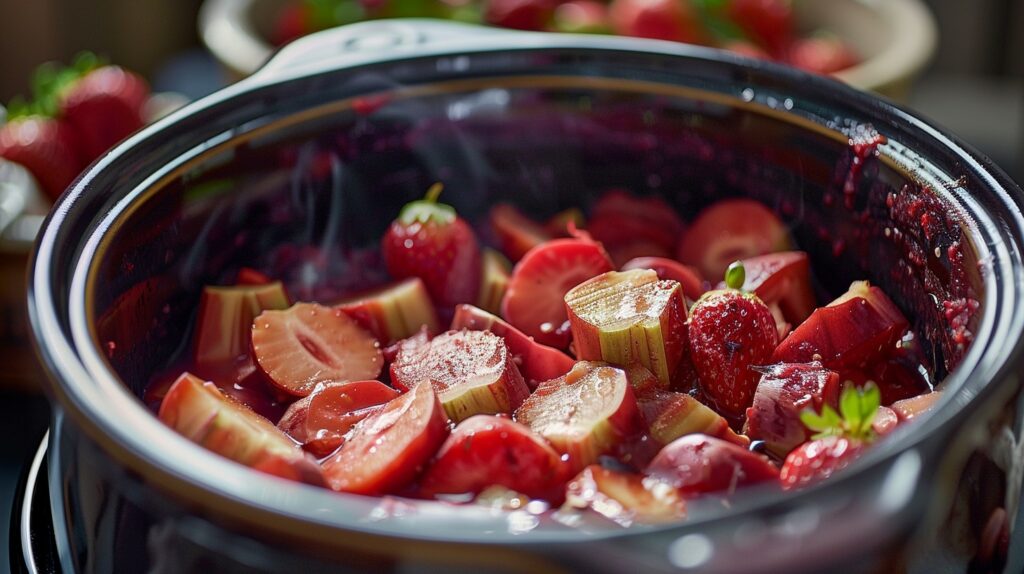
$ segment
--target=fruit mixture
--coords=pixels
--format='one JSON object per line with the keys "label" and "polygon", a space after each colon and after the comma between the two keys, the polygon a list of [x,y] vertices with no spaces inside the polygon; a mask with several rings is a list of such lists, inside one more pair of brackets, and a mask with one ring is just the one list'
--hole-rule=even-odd
{"label": "fruit mixture", "polygon": [[572,208],[543,222],[530,219],[511,204],[494,205],[487,221],[475,228],[439,199],[440,184],[401,210],[381,239],[382,260],[394,282],[335,301],[292,301],[282,283],[256,269],[242,268],[234,285],[204,288],[187,368],[153,380],[146,395],[164,423],[209,450],[263,472],[349,493],[402,496],[459,503],[538,500],[562,512],[597,513],[621,525],[682,519],[694,497],[728,498],[750,485],[787,490],[808,487],[843,469],[888,433],[932,408],[938,398],[908,319],[880,288],[861,280],[822,307],[816,299],[807,253],[795,250],[785,226],[765,205],[744,198],[716,202],[685,223],[664,200],[614,190],[603,193],[587,212]]}
{"label": "fruit mixture", "polygon": [[806,36],[797,34],[792,0],[292,0],[277,14],[271,33],[272,42],[281,45],[312,32],[364,20],[400,17],[440,18],[513,29],[573,33],[609,34],[666,40],[724,48],[749,57],[780,61],[815,73],[830,74],[857,64],[860,60],[853,49],[833,34],[821,29]]}

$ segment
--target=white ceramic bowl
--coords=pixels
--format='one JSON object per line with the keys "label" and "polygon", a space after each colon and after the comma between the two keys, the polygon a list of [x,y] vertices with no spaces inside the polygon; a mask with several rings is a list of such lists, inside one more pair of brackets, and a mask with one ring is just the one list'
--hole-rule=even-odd
{"label": "white ceramic bowl", "polygon": [[[799,29],[806,31],[827,29],[851,45],[864,61],[835,75],[839,78],[858,88],[877,92],[898,100],[904,100],[913,81],[934,53],[936,44],[936,26],[932,15],[921,0],[794,0]],[[268,60],[275,48],[266,38],[276,11],[289,0],[205,0],[199,15],[199,32],[204,42],[216,58],[237,78],[248,76]]]}

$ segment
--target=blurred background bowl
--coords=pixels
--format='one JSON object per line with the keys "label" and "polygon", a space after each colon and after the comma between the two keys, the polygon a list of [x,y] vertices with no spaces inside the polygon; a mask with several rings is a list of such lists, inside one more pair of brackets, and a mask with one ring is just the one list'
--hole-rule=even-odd
{"label": "blurred background bowl", "polygon": [[[799,32],[826,30],[839,38],[862,58],[861,63],[837,73],[836,77],[860,89],[874,91],[897,100],[905,100],[911,85],[935,53],[937,42],[936,26],[931,11],[919,0],[815,0],[794,3]],[[296,0],[205,0],[199,14],[199,33],[202,40],[218,61],[236,78],[248,76],[268,60],[275,48],[270,39],[275,16],[288,4]]]}

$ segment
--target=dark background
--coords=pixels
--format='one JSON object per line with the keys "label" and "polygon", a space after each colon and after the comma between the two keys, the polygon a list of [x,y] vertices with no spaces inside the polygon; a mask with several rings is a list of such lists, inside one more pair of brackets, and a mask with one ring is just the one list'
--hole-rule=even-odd
{"label": "dark background", "polygon": [[[157,90],[174,90],[196,98],[229,81],[226,74],[205,54],[196,32],[196,14],[201,0],[0,0],[0,102],[7,102],[13,95],[26,92],[31,71],[41,62],[55,59],[67,62],[77,52],[85,48],[107,56],[112,61],[145,74]],[[908,105],[972,142],[1020,181],[1024,181],[1024,0],[926,0],[938,19],[940,43],[937,54],[910,97]],[[47,423],[47,404],[37,392],[7,388],[0,374],[0,572],[8,566],[8,519],[15,486],[25,463],[38,444]]]}

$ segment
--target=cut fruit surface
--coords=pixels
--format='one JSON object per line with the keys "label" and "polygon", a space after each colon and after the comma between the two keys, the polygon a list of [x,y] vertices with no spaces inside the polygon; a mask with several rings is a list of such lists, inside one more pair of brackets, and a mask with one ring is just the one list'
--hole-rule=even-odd
{"label": "cut fruit surface", "polygon": [[476,415],[459,423],[442,446],[420,481],[420,493],[426,496],[435,496],[439,494],[477,494],[491,486],[502,486],[530,497],[556,501],[561,498],[563,485],[568,477],[566,466],[561,457],[544,439],[523,425],[505,418],[488,415]]}
{"label": "cut fruit surface", "polygon": [[612,271],[593,278],[570,290],[565,296],[565,305],[568,310],[576,354],[579,359],[604,361],[620,365],[640,363],[668,385],[687,347],[686,308],[681,286],[676,281],[659,281],[656,272],[649,270],[633,270],[621,272]]}
{"label": "cut fruit surface", "polygon": [[378,412],[367,417],[356,426],[340,450],[323,463],[323,472],[329,486],[338,491],[377,495],[395,492],[410,484],[444,441],[448,433],[447,419],[431,385],[423,384],[389,402]]}
{"label": "cut fruit surface", "polygon": [[678,490],[666,483],[637,474],[610,470],[597,465],[591,465],[584,469],[568,483],[566,491],[566,505],[576,508],[589,508],[624,527],[628,527],[635,523],[656,523],[679,520],[686,516],[686,507],[684,498]]}
{"label": "cut fruit surface", "polygon": [[272,383],[285,392],[298,396],[306,396],[320,383],[366,380],[378,377],[383,365],[379,341],[341,310],[310,303],[298,303],[285,311],[266,311],[257,317],[252,328],[252,350],[258,364]]}
{"label": "cut fruit surface", "polygon": [[[742,287],[743,291],[755,293],[767,306],[777,305],[786,321],[795,325],[802,323],[815,309],[815,298],[811,284],[809,259],[806,253],[801,251],[787,251],[757,256],[741,260],[745,270],[745,281]],[[718,288],[725,288],[723,283]]]}
{"label": "cut fruit surface", "polygon": [[541,382],[559,377],[567,373],[576,362],[562,351],[539,343],[496,316],[470,305],[460,305],[456,309],[451,328],[453,330],[489,331],[503,338],[505,343],[526,383],[532,390]]}
{"label": "cut fruit surface", "polygon": [[[305,445],[313,443],[319,446],[334,444],[335,448],[344,441],[344,437],[355,424],[382,408],[384,404],[399,396],[399,392],[377,381],[358,381],[352,382],[318,384],[311,394],[293,403],[283,415],[277,426],[295,440]],[[317,451],[313,454],[322,455],[330,454]]]}
{"label": "cut fruit surface", "polygon": [[818,308],[777,347],[772,357],[772,362],[797,363],[819,361],[828,368],[837,370],[862,368],[882,358],[893,349],[908,327],[907,320],[882,290],[863,281],[853,283],[847,292],[825,307]]}
{"label": "cut fruit surface", "polygon": [[[610,190],[602,195],[594,204],[591,211],[591,222],[588,228],[597,240],[602,240],[593,230],[595,221],[606,221],[610,223],[604,231],[613,234],[607,238],[616,244],[639,241],[647,241],[655,243],[671,252],[677,243],[684,230],[684,225],[672,207],[659,197],[654,196],[646,197],[635,196],[623,190]],[[604,225],[599,223],[596,227],[600,230]]]}
{"label": "cut fruit surface", "polygon": [[651,437],[663,445],[667,445],[681,436],[698,433],[722,439],[745,448],[751,443],[747,437],[734,432],[723,417],[688,394],[684,393],[664,391],[653,391],[637,397],[639,407],[649,427]]}
{"label": "cut fruit surface", "polygon": [[581,229],[585,227],[586,221],[584,214],[579,208],[570,208],[557,213],[547,220],[544,227],[547,233],[553,238],[558,238],[571,237],[573,228],[577,229]]}
{"label": "cut fruit surface", "polygon": [[679,282],[682,287],[685,296],[692,301],[696,301],[705,292],[704,281],[695,268],[684,265],[672,259],[661,257],[637,257],[630,260],[621,267],[622,271],[637,269],[649,269],[654,271],[660,280],[673,280]]}
{"label": "cut fruit surface", "polygon": [[507,289],[511,274],[511,265],[503,255],[491,249],[483,249],[482,283],[478,300],[477,306],[491,313],[499,313],[502,300]]}
{"label": "cut fruit surface", "polygon": [[425,326],[431,335],[440,332],[440,324],[426,287],[419,278],[413,277],[347,298],[333,305],[342,310],[375,336],[382,345],[387,345],[413,335]]}
{"label": "cut fruit surface", "polygon": [[701,434],[690,434],[677,439],[662,449],[646,469],[648,475],[665,481],[689,495],[712,493],[732,494],[738,487],[778,480],[778,471],[768,458],[727,441]]}
{"label": "cut fruit surface", "polygon": [[518,261],[528,252],[535,247],[551,239],[551,235],[541,225],[524,215],[515,207],[509,204],[497,204],[490,210],[489,220],[491,227],[498,241],[498,245],[504,255],[514,262]]}
{"label": "cut fruit surface", "polygon": [[721,277],[728,266],[734,261],[778,251],[785,251],[791,247],[787,229],[772,211],[760,203],[747,199],[730,199],[717,202],[702,211],[683,236],[678,246],[677,259],[683,263],[697,267],[703,276],[709,278]]}
{"label": "cut fruit surface", "polygon": [[603,247],[598,243],[586,238],[555,239],[540,245],[526,254],[515,267],[502,304],[502,315],[511,324],[540,343],[560,349],[567,348],[569,341],[568,320],[564,298],[567,292],[584,281],[613,269],[612,263]]}
{"label": "cut fruit surface", "polygon": [[932,410],[942,396],[942,391],[933,391],[919,396],[894,402],[891,406],[891,410],[896,414],[900,422],[908,421]]}
{"label": "cut fruit surface", "polygon": [[530,393],[513,359],[504,340],[491,332],[462,330],[444,333],[425,344],[401,349],[391,367],[391,382],[399,389],[412,389],[426,381],[430,381],[448,415],[453,421],[458,422],[477,414],[512,413]]}
{"label": "cut fruit surface", "polygon": [[236,372],[239,362],[249,361],[250,335],[254,319],[265,310],[286,309],[290,304],[282,283],[273,282],[263,285],[231,286],[227,287],[215,286],[204,287],[201,298],[194,341],[194,366],[203,377],[217,378]]}
{"label": "cut fruit surface", "polygon": [[768,451],[779,457],[784,457],[792,450],[809,439],[811,434],[799,418],[807,408],[819,413],[825,404],[838,409],[840,385],[840,376],[819,363],[797,364],[782,363],[770,366],[762,373],[751,407],[747,409],[744,431],[751,439],[764,441]]}
{"label": "cut fruit surface", "polygon": [[213,383],[205,382],[189,373],[183,373],[170,387],[161,404],[158,415],[161,421],[190,440],[213,452],[239,463],[277,476],[314,484],[324,484],[319,466],[299,449],[293,441],[269,421],[221,393]]}
{"label": "cut fruit surface", "polygon": [[600,455],[611,452],[623,441],[643,431],[644,424],[626,374],[623,370],[600,363],[581,361],[563,377],[541,383],[515,413],[515,419],[526,425],[549,441],[558,451],[569,455],[569,465],[576,471],[597,461]]}

